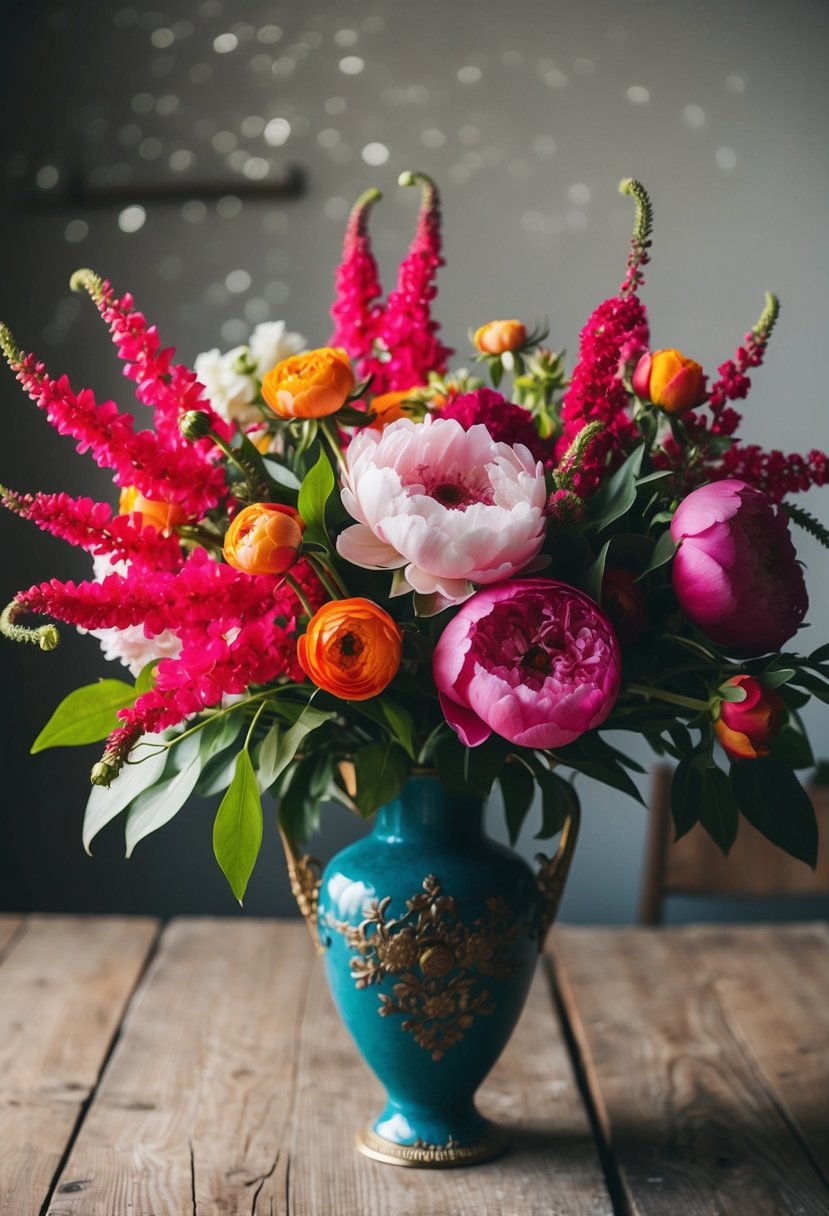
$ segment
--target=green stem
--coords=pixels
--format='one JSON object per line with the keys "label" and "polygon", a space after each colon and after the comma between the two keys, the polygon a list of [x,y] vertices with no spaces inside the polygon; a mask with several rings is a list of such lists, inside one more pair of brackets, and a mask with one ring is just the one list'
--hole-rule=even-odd
{"label": "green stem", "polygon": [[319,419],[319,433],[326,442],[335,460],[338,467],[343,470],[347,467],[344,455],[339,445],[334,428],[328,418]]}
{"label": "green stem", "polygon": [[243,750],[248,750],[254,730],[259,719],[268,702],[263,700],[254,714],[249,728],[246,737]]}
{"label": "green stem", "polygon": [[269,689],[262,692],[254,694],[247,698],[232,705],[216,711],[202,721],[191,727],[165,744],[159,746],[168,750],[192,735],[203,729],[210,723],[221,717],[225,716],[256,702],[263,702],[273,697],[273,690]]}
{"label": "green stem", "polygon": [[328,592],[332,599],[344,599],[349,598],[349,593],[331,564],[326,561],[320,554],[307,552],[303,555],[315,571]]}
{"label": "green stem", "polygon": [[626,686],[627,691],[639,694],[646,697],[655,699],[686,708],[708,712],[711,707],[711,702],[688,697],[678,694],[642,685],[631,683]]}
{"label": "green stem", "polygon": [[16,624],[16,618],[27,610],[18,600],[12,600],[0,614],[0,633],[12,640],[38,645],[43,651],[50,651],[55,649],[59,643],[60,637],[59,631],[54,624],[50,624],[37,627],[29,627]]}
{"label": "green stem", "polygon": [[291,586],[301,603],[309,620],[314,614],[314,610],[309,603],[302,589],[296,580],[290,573],[286,573],[284,577],[286,582]]}
{"label": "green stem", "polygon": [[213,430],[208,430],[206,436],[225,454],[228,459],[241,473],[250,490],[253,499],[260,501],[269,501],[270,488],[257,474],[238,452],[231,447],[226,441]]}

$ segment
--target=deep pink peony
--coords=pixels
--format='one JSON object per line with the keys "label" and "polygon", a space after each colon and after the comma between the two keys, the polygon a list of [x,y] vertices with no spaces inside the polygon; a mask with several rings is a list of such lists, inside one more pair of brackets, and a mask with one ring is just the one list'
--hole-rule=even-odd
{"label": "deep pink peony", "polygon": [[742,481],[730,478],[701,487],[688,495],[674,514],[670,533],[679,546],[673,561],[673,587],[679,603],[688,618],[718,644],[750,651],[763,652],[779,649],[797,630],[808,608],[808,598],[801,568],[797,561],[784,512],[775,509],[765,494]]}
{"label": "deep pink peony", "polygon": [[618,694],[621,680],[621,651],[611,624],[592,599],[571,586],[544,578],[508,581],[480,591],[466,602],[441,635],[434,653],[433,673],[445,717],[466,747],[481,745],[493,731],[511,742],[530,748],[554,748],[566,745],[607,719]]}

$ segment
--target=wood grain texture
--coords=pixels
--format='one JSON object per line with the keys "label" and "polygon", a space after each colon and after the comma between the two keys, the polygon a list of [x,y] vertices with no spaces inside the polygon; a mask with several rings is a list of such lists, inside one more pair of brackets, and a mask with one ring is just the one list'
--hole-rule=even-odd
{"label": "wood grain texture", "polygon": [[[829,1192],[763,1063],[764,1037],[749,1038],[733,1008],[735,981],[726,995],[694,932],[674,931],[563,929],[556,934],[553,949],[560,991],[579,1046],[598,1118],[615,1159],[627,1209],[634,1216],[783,1216],[816,1216],[829,1211]],[[746,931],[733,930],[730,953],[740,952]],[[824,965],[824,1001],[829,996]]]}
{"label": "wood grain texture", "polygon": [[823,923],[806,926],[731,928],[701,928],[686,932],[687,950],[716,977],[716,990],[747,1050],[756,1061],[806,1145],[816,1165],[829,1185],[829,926]]}
{"label": "wood grain texture", "polygon": [[37,1216],[48,1197],[54,1177],[84,1106],[93,1090],[126,1006],[157,933],[157,924],[146,920],[31,917],[17,927],[9,917],[0,924],[0,1215],[7,1216]]}
{"label": "wood grain texture", "polygon": [[315,957],[305,926],[248,920],[181,920],[167,927],[155,958],[129,1010],[121,1038],[61,1176],[48,1212],[53,1216],[210,1216],[234,1216],[283,1210],[287,1168],[283,1150],[293,1116],[297,1064],[307,988]]}
{"label": "wood grain texture", "polygon": [[510,1047],[481,1094],[485,1113],[515,1127],[513,1153],[502,1160],[472,1170],[440,1172],[402,1169],[374,1163],[356,1154],[355,1130],[380,1108],[382,1094],[333,1010],[322,970],[303,925],[260,922],[183,922],[170,926],[125,1021],[124,1031],[58,1183],[49,1212],[53,1216],[277,1216],[524,1216],[613,1216],[594,1145],[543,976],[539,976],[527,1011]]}
{"label": "wood grain texture", "polygon": [[0,918],[0,963],[13,945],[15,937],[20,935],[24,924],[24,917],[16,915],[2,914]]}

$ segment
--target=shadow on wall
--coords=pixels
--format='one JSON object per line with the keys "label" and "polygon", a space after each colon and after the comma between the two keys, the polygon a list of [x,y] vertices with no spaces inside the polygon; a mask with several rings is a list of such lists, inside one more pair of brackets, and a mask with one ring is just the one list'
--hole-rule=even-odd
{"label": "shadow on wall", "polygon": [[[467,326],[498,316],[549,317],[554,342],[575,352],[580,323],[622,277],[631,209],[614,191],[620,177],[633,173],[647,182],[657,206],[657,246],[646,289],[656,345],[682,344],[711,368],[726,358],[757,313],[767,286],[784,296],[784,317],[752,399],[751,432],[756,441],[805,448],[820,440],[808,410],[779,412],[777,402],[790,399],[790,368],[797,367],[799,400],[822,400],[822,321],[829,262],[823,210],[829,179],[825,140],[829,95],[823,51],[829,36],[829,8],[802,0],[781,6],[684,0],[667,5],[638,0],[514,4],[478,3],[474,23],[454,20],[443,0],[364,0],[346,20],[334,0],[275,8],[264,0],[159,0],[154,7],[19,3],[8,4],[0,88],[7,121],[0,316],[57,371],[128,408],[131,397],[94,309],[66,289],[71,270],[88,263],[131,291],[186,361],[207,348],[237,346],[258,322],[281,317],[315,343],[328,337],[332,278],[349,204],[372,182],[387,194],[376,216],[376,243],[387,281],[408,240],[417,199],[394,185],[401,170],[422,166],[444,187],[447,257],[438,309],[447,339],[463,351]],[[124,862],[118,823],[104,830],[91,861],[81,851],[80,827],[94,748],[28,755],[29,746],[55,704],[77,683],[113,674],[92,640],[67,631],[55,655],[2,645],[4,811],[0,819],[0,909],[233,913],[235,905],[211,856],[212,804],[197,800]],[[571,920],[628,921],[634,917],[644,839],[644,810],[601,787],[585,792],[585,827],[562,913]],[[112,482],[54,433],[7,376],[0,378],[7,441],[0,446],[0,481],[20,490],[61,489],[114,502]],[[2,518],[3,598],[44,577],[84,578],[88,560],[12,518]],[[293,909],[272,822],[245,910],[285,914]],[[332,807],[318,848],[328,856],[362,827]],[[814,605],[829,603],[826,567],[802,544]],[[292,166],[301,166],[308,193],[285,192]],[[520,847],[534,853],[531,826]]]}

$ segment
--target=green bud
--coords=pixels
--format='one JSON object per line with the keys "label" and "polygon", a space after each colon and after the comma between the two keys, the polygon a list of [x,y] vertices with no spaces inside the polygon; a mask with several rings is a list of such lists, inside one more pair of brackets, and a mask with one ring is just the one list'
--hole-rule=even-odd
{"label": "green bud", "polygon": [[192,410],[185,413],[181,418],[179,424],[182,433],[187,439],[195,440],[203,438],[210,433],[211,425],[209,416],[206,412],[198,410]]}

